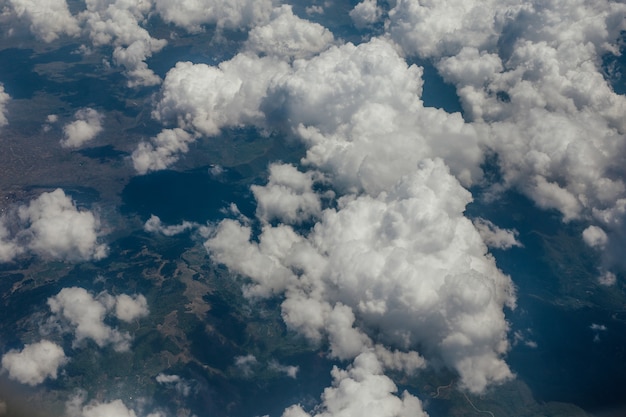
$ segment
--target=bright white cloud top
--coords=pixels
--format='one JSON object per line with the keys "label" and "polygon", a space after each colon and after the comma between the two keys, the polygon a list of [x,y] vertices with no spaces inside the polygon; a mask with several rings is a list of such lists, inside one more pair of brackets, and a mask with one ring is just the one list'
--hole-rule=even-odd
{"label": "bright white cloud top", "polygon": [[[338,363],[319,406],[310,411],[296,405],[285,409],[283,417],[380,416],[426,416],[419,398],[407,392],[400,393],[388,373],[392,370],[410,374],[442,365],[457,374],[459,389],[477,394],[515,377],[506,362],[511,336],[505,314],[516,307],[516,289],[511,278],[499,270],[489,250],[522,247],[517,230],[503,229],[487,219],[466,217],[473,187],[488,187],[492,199],[511,188],[530,198],[538,208],[557,212],[564,223],[580,222],[582,242],[606,256],[595,280],[604,286],[615,286],[618,277],[609,269],[620,261],[611,249],[626,241],[626,96],[614,92],[602,60],[619,54],[626,25],[626,5],[623,1],[411,0],[352,2],[348,14],[362,38],[347,42],[327,28],[295,13],[296,7],[273,0],[144,0],[88,0],[73,16],[65,0],[53,0],[40,7],[31,0],[9,0],[3,16],[14,16],[44,43],[77,36],[94,48],[111,48],[111,62],[122,69],[130,88],[153,88],[152,122],[158,129],[138,142],[129,160],[138,175],[173,168],[195,141],[208,140],[231,128],[253,127],[266,136],[276,132],[305,146],[304,156],[297,163],[269,162],[266,182],[249,187],[257,207],[251,218],[224,219],[206,226],[188,221],[167,226],[155,215],[143,224],[144,231],[171,236],[199,228],[211,260],[246,278],[243,294],[250,299],[279,298],[281,316],[288,329],[302,335]],[[60,188],[0,217],[0,261],[9,262],[29,252],[48,259],[71,261],[99,260],[107,255],[107,246],[99,242],[102,227],[91,211],[80,210]],[[117,352],[129,350],[131,336],[105,323],[107,315],[127,323],[149,314],[145,296],[94,294],[73,286],[48,299],[54,323],[71,327],[77,345],[88,338],[100,347],[111,345]],[[239,34],[238,50],[212,65],[181,60],[159,74],[149,67],[150,58],[168,48],[164,32],[149,33],[154,16],[169,25],[170,38],[202,34],[211,27],[218,43],[230,32]],[[7,353],[1,362],[12,378],[33,385],[54,377],[67,358],[46,344],[49,360],[41,362],[43,342]],[[458,114],[423,104],[424,69],[413,61],[431,65],[445,81],[455,87],[463,112]],[[103,114],[83,107],[63,129],[62,147],[75,148],[85,145],[103,130]],[[136,413],[119,400],[80,407],[76,414],[91,417],[114,415],[134,417]],[[254,354],[236,356],[235,365],[246,376],[259,364]],[[8,96],[0,84],[0,126],[7,125]],[[489,184],[483,169],[488,165],[499,173],[497,182]],[[274,369],[295,378],[297,369],[275,363]],[[179,383],[178,376],[158,374],[160,384]],[[307,7],[310,16],[325,13],[320,5]]]}
{"label": "bright white cloud top", "polygon": [[112,314],[120,320],[127,322],[131,322],[137,319],[148,315],[147,301],[143,295],[136,295],[132,297],[125,294],[113,296],[105,292],[99,294],[95,297],[83,288],[75,287],[69,287],[62,290],[56,295],[48,299],[49,310],[55,315],[50,319],[51,323],[69,323],[75,336],[74,347],[79,346],[83,340],[90,339],[100,347],[112,345],[113,349],[120,352],[129,350],[132,337],[128,332],[122,332],[108,325],[104,321],[107,315]]}
{"label": "bright white cloud top", "polygon": [[67,363],[68,359],[60,346],[48,340],[43,340],[39,342],[25,345],[21,351],[17,350],[12,350],[4,354],[2,358],[2,369],[8,372],[9,377],[21,383],[33,386],[38,385],[48,378],[53,379],[57,378],[59,368]]}
{"label": "bright white cloud top", "polygon": [[[61,188],[54,191],[43,193],[27,205],[19,206],[15,212],[10,212],[0,217],[0,261],[6,262],[14,260],[18,255],[28,252],[47,258],[71,261],[81,261],[93,259],[101,259],[107,255],[108,249],[107,245],[98,242],[100,233],[100,223],[97,217],[91,212],[87,210],[79,210],[71,198],[66,195]],[[10,224],[19,226],[9,228]]]}
{"label": "bright white cloud top", "polygon": [[103,131],[102,123],[104,116],[97,111],[91,108],[84,108],[77,111],[74,116],[75,120],[67,124],[63,127],[64,137],[61,141],[61,146],[68,148],[75,148],[80,147],[94,138]]}

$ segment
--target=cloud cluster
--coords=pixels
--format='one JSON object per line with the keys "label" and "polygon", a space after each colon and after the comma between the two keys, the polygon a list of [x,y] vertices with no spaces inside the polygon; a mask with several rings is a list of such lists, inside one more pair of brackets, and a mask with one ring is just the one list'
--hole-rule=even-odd
{"label": "cloud cluster", "polygon": [[112,314],[118,319],[125,322],[131,322],[138,318],[145,317],[148,313],[147,301],[143,295],[137,295],[133,297],[123,294],[115,297],[105,292],[99,294],[95,297],[83,288],[75,287],[63,288],[57,295],[47,299],[51,311],[54,315],[51,319],[51,323],[68,323],[71,327],[75,336],[74,344],[77,345],[87,339],[93,340],[100,348],[111,344],[116,351],[126,351],[130,348],[131,336],[128,332],[122,332],[108,325],[104,321],[107,315]]}
{"label": "cloud cluster", "polygon": [[58,39],[61,35],[76,36],[80,33],[79,21],[70,12],[66,0],[49,0],[44,2],[40,2],[35,0],[9,0],[8,3],[17,17],[21,20],[25,21],[29,24],[31,32],[44,41],[48,43]]}
{"label": "cloud cluster", "polygon": [[94,214],[86,210],[78,210],[71,198],[66,195],[61,188],[54,191],[43,193],[27,205],[22,205],[14,212],[10,212],[0,217],[0,261],[5,262],[11,261],[24,252],[31,252],[37,255],[48,258],[71,261],[96,260],[104,258],[107,254],[108,247],[104,244],[98,242],[100,231],[100,222]]}
{"label": "cloud cluster", "polygon": [[167,44],[166,40],[153,38],[146,29],[142,26],[153,6],[151,1],[133,0],[129,1],[119,0],[104,2],[97,0],[86,0],[86,10],[80,13],[79,17],[84,23],[84,28],[94,46],[113,45],[113,60],[115,64],[124,67],[129,87],[158,85],[161,80],[147,65],[145,61],[155,53],[160,51]]}
{"label": "cloud cluster", "polygon": [[149,142],[142,141],[133,152],[131,157],[135,170],[140,174],[144,174],[148,172],[165,169],[177,161],[180,153],[186,153],[188,150],[188,144],[195,139],[192,135],[180,128],[173,129],[165,129],[161,132]]}
{"label": "cloud cluster", "polygon": [[43,340],[39,342],[31,344],[26,344],[21,351],[16,350],[12,350],[3,355],[2,360],[2,369],[8,372],[10,378],[15,380],[23,384],[34,386],[41,383],[47,378],[56,379],[59,368],[67,363],[68,359],[60,346],[48,340]]}
{"label": "cloud cluster", "polygon": [[[283,293],[282,314],[287,325],[316,342],[328,341],[331,355],[340,359],[353,359],[362,353],[374,349],[387,367],[412,371],[423,366],[422,354],[427,360],[442,361],[460,374],[462,386],[479,393],[491,382],[503,381],[513,376],[501,357],[508,349],[506,334],[508,329],[503,310],[504,305],[514,306],[515,298],[511,280],[497,269],[478,232],[463,213],[470,196],[450,174],[441,160],[425,160],[413,174],[404,178],[392,189],[375,197],[367,195],[347,196],[339,200],[339,209],[324,209],[319,221],[306,237],[285,224],[264,226],[257,242],[251,240],[251,227],[232,220],[224,220],[205,244],[214,260],[251,279],[251,284],[244,291],[249,296],[267,296]],[[395,350],[406,353],[404,357],[390,354]]]}
{"label": "cloud cluster", "polygon": [[83,108],[76,111],[74,116],[75,120],[72,122],[67,124],[63,127],[64,137],[60,142],[62,147],[69,148],[77,148],[92,140],[96,136],[103,130],[102,123],[104,116],[97,111],[91,108]]}
{"label": "cloud cluster", "polygon": [[304,173],[297,170],[293,165],[281,164],[270,164],[269,169],[269,176],[268,183],[264,186],[250,186],[257,203],[257,217],[266,223],[277,218],[288,224],[296,224],[318,216],[321,212],[321,197],[313,190],[314,174],[310,172]]}
{"label": "cloud cluster", "polygon": [[271,0],[192,0],[173,2],[166,0],[155,0],[156,11],[160,14],[164,21],[184,28],[191,33],[202,31],[204,25],[215,25],[219,30],[228,29],[238,29],[255,26],[267,22],[272,11],[275,2]]}
{"label": "cloud cluster", "polygon": [[[111,401],[100,401],[94,400],[86,402],[87,392],[80,390],[66,402],[66,415],[69,417],[137,417],[136,411],[132,408],[126,405],[122,400],[118,399]],[[158,410],[153,411],[149,413],[143,410],[146,408],[145,399],[138,398],[135,402],[135,406],[139,413],[139,416],[152,417],[165,417],[165,414]]]}
{"label": "cloud cluster", "polygon": [[304,58],[312,56],[327,48],[334,40],[333,34],[327,29],[320,25],[298,17],[293,14],[292,7],[287,4],[273,9],[269,23],[257,26],[250,30],[245,48],[260,55],[270,55],[286,59],[293,58]]}
{"label": "cloud cluster", "polygon": [[282,417],[314,417],[365,416],[390,417],[425,417],[429,415],[423,411],[420,400],[406,391],[402,393],[401,397],[396,396],[397,388],[393,381],[383,373],[383,368],[374,354],[369,353],[363,353],[356,358],[353,365],[346,370],[342,370],[336,367],[332,370],[333,386],[326,389],[322,396],[322,402],[313,413],[306,413],[301,406],[292,406],[285,410]]}

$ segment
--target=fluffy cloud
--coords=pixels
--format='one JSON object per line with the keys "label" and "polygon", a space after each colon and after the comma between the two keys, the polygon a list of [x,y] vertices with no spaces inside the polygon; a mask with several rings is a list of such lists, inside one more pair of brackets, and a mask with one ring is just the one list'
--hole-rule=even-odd
{"label": "fluffy cloud", "polygon": [[155,5],[157,11],[165,21],[184,28],[190,32],[198,32],[202,30],[203,25],[216,25],[219,30],[226,29],[237,29],[259,25],[268,21],[273,8],[274,0],[187,0],[176,2],[172,2],[168,0],[156,0]]}
{"label": "fluffy cloud", "polygon": [[82,410],[81,417],[136,417],[134,410],[127,408],[125,404],[119,399],[111,402],[88,404]]}
{"label": "fluffy cloud", "polygon": [[449,0],[433,2],[425,2],[417,0],[398,0],[389,12],[388,30],[393,39],[399,43],[408,54],[418,54],[423,57],[438,57],[444,55],[454,55],[464,46],[479,47],[497,42],[497,33],[502,13],[510,8],[514,10],[521,7],[516,0],[506,0],[502,1],[490,0],[483,1],[479,0]]}
{"label": "fluffy cloud", "polygon": [[67,4],[65,0],[50,0],[43,2],[32,0],[9,0],[9,3],[17,17],[26,21],[29,23],[31,32],[41,39],[46,42],[51,42],[59,38],[59,36],[65,34],[71,36],[77,36],[80,32],[79,23],[75,17],[71,15]]}
{"label": "fluffy cloud", "polygon": [[47,378],[56,379],[59,367],[64,365],[69,361],[62,348],[56,344],[47,340],[43,340],[33,344],[26,344],[21,351],[16,350],[12,350],[6,353],[2,358],[2,369],[8,372],[10,378],[32,386],[42,383]]}
{"label": "fluffy cloud", "polygon": [[363,190],[374,195],[393,186],[401,177],[414,171],[420,160],[431,157],[443,157],[455,175],[465,184],[470,184],[481,178],[480,164],[483,159],[475,129],[465,123],[459,114],[448,114],[438,109],[424,107],[420,98],[422,90],[422,69],[414,65],[407,65],[393,44],[384,39],[375,38],[357,46],[350,44],[333,47],[309,60],[295,60],[291,74],[276,79],[271,85],[263,109],[270,120],[281,117],[309,147],[305,162],[335,175],[334,184],[345,191]]}
{"label": "fluffy cloud", "polygon": [[515,246],[520,247],[523,245],[517,240],[518,231],[514,230],[501,229],[490,221],[482,218],[479,218],[474,221],[475,226],[485,243],[490,247],[500,249],[508,249]]}
{"label": "fluffy cloud", "polygon": [[350,12],[349,14],[354,23],[357,28],[364,28],[380,21],[382,14],[382,10],[377,4],[377,0],[364,0],[356,5]]}
{"label": "fluffy cloud", "polygon": [[327,48],[334,40],[332,33],[327,29],[320,25],[298,17],[293,14],[291,6],[283,5],[272,12],[271,21],[266,25],[254,27],[249,33],[246,48],[258,54],[263,54],[286,58],[304,58],[318,53]]}
{"label": "fluffy cloud", "polygon": [[110,45],[114,47],[113,58],[115,64],[124,67],[129,87],[158,85],[161,80],[153,71],[149,69],[145,61],[153,54],[160,51],[167,44],[166,40],[153,38],[146,29],[142,26],[152,8],[152,1],[130,0],[132,1],[120,0],[105,2],[94,0],[86,0],[86,10],[80,13],[79,17],[94,46]]}
{"label": "fluffy cloud", "polygon": [[591,247],[602,248],[606,245],[608,241],[608,237],[604,231],[600,228],[596,226],[588,226],[583,232],[582,236],[585,243]]}
{"label": "fluffy cloud", "polygon": [[186,153],[188,150],[188,144],[194,140],[193,136],[187,132],[179,128],[173,129],[165,129],[161,132],[149,142],[141,142],[132,154],[132,159],[133,165],[138,173],[143,174],[152,171],[164,169],[168,167],[177,161],[179,153]]}
{"label": "fluffy cloud", "polygon": [[369,353],[363,353],[356,358],[353,365],[346,370],[342,370],[336,367],[332,370],[333,386],[324,390],[322,397],[322,404],[311,414],[307,413],[299,406],[293,406],[284,411],[282,417],[317,417],[362,416],[393,417],[426,417],[427,415],[423,410],[420,400],[406,391],[402,393],[401,397],[396,396],[397,388],[390,378],[384,375],[383,368],[374,354]]}
{"label": "fluffy cloud", "polygon": [[127,322],[131,322],[139,318],[147,316],[149,312],[146,298],[140,294],[133,297],[122,293],[115,298],[115,316],[120,320]]}
{"label": "fluffy cloud", "polygon": [[98,219],[89,211],[77,209],[74,203],[60,188],[52,192],[43,193],[27,205],[20,206],[15,213],[9,213],[0,218],[0,261],[10,261],[23,252],[30,251],[40,256],[71,261],[77,261],[93,259],[101,259],[106,256],[108,249],[106,245],[98,243],[98,238],[100,227]]}
{"label": "fluffy cloud", "polygon": [[100,348],[110,344],[117,351],[125,351],[129,349],[132,338],[129,333],[119,331],[104,323],[106,315],[112,313],[120,320],[128,322],[147,315],[148,311],[146,299],[141,294],[133,297],[124,294],[114,297],[106,293],[102,293],[95,297],[84,289],[77,287],[70,287],[62,290],[56,295],[48,299],[48,304],[54,316],[52,322],[68,322],[73,329],[75,336],[75,345],[86,339],[92,339]]}
{"label": "fluffy cloud", "polygon": [[263,116],[259,109],[261,100],[264,96],[270,79],[288,71],[288,64],[271,57],[260,58],[250,54],[240,54],[214,68],[205,64],[193,64],[189,62],[180,62],[168,72],[162,86],[161,98],[152,114],[155,119],[164,123],[177,123],[179,127],[209,136],[217,135],[222,127],[261,123]]}
{"label": "fluffy cloud", "polygon": [[[460,374],[462,386],[480,393],[488,383],[506,380],[513,376],[501,357],[508,349],[506,334],[508,327],[502,310],[505,305],[514,306],[512,281],[497,269],[476,229],[462,214],[471,197],[449,173],[441,160],[426,160],[414,174],[401,180],[394,188],[377,196],[347,196],[339,202],[339,209],[326,209],[309,235],[304,237],[285,225],[263,227],[258,243],[250,241],[250,228],[231,220],[223,221],[205,245],[215,260],[225,264],[234,271],[251,278],[251,285],[245,289],[248,296],[268,296],[282,292],[286,298],[282,305],[283,318],[289,327],[318,342],[328,338],[331,355],[341,359],[351,359],[380,345],[413,354],[404,363],[411,371],[424,365],[413,351],[421,347],[420,352],[428,358],[441,360]],[[389,364],[402,362],[383,353]]]}
{"label": "fluffy cloud", "polygon": [[312,173],[302,173],[293,166],[284,164],[272,164],[269,168],[270,173],[268,185],[262,186],[252,186],[251,189],[257,201],[257,217],[266,222],[275,219],[279,219],[283,222],[289,224],[300,223],[320,214],[321,210],[321,203],[320,196],[312,190],[314,181]]}
{"label": "fluffy cloud", "polygon": [[64,139],[60,142],[63,147],[70,148],[74,148],[79,147],[93,139],[96,136],[103,130],[102,123],[104,116],[92,108],[85,108],[77,110],[74,116],[75,120],[63,127]]}
{"label": "fluffy cloud", "polygon": [[6,106],[10,99],[10,96],[6,93],[4,89],[4,85],[0,83],[0,127],[4,126],[8,124],[7,113]]}

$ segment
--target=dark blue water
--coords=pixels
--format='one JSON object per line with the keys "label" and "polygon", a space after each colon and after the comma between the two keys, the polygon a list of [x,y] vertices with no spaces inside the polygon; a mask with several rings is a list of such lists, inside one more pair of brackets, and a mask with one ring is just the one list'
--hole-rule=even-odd
{"label": "dark blue water", "polygon": [[123,205],[121,209],[123,214],[137,213],[142,219],[146,220],[153,214],[161,218],[164,223],[175,224],[184,221],[201,222],[214,221],[224,217],[223,211],[231,202],[235,202],[243,214],[250,215],[254,214],[254,208],[248,187],[233,181],[217,181],[208,172],[208,167],[186,172],[179,172],[166,170],[156,172],[146,175],[133,177],[122,193]]}
{"label": "dark blue water", "polygon": [[[588,275],[558,276],[546,257],[548,253],[545,239],[552,239],[558,232],[566,234],[573,242],[580,238],[581,226],[576,224],[564,225],[557,214],[539,210],[527,198],[515,193],[508,193],[498,201],[485,205],[479,199],[468,206],[467,214],[471,217],[480,216],[488,218],[501,227],[517,229],[524,248],[514,248],[507,251],[492,250],[498,265],[503,271],[511,276],[518,290],[518,308],[507,315],[513,331],[522,330],[526,337],[539,345],[535,350],[520,343],[508,355],[507,361],[513,370],[531,389],[536,400],[545,402],[552,401],[571,402],[591,412],[607,409],[624,409],[626,402],[626,314],[609,307],[599,299],[591,295],[586,301],[598,301],[576,309],[554,301],[568,295],[561,293],[568,279],[577,286],[584,286],[600,294],[607,289],[600,288],[593,282],[595,269],[591,261],[594,257],[580,261],[581,268],[587,268]],[[592,331],[591,324],[605,325],[607,331]],[[619,285],[609,291],[622,292]],[[594,341],[596,334],[599,339]]]}

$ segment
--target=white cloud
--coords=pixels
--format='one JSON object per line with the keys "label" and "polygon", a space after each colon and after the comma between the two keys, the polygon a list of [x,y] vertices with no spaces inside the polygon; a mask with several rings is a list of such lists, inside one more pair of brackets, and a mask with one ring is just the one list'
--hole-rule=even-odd
{"label": "white cloud", "polygon": [[88,404],[82,410],[81,417],[136,417],[134,410],[127,408],[125,404],[119,399],[111,402]]}
{"label": "white cloud", "polygon": [[291,5],[284,5],[273,10],[270,22],[266,25],[254,27],[249,33],[246,43],[246,48],[258,54],[265,54],[285,58],[304,58],[318,53],[327,48],[334,40],[332,33],[327,29],[320,25],[298,17],[293,14]]}
{"label": "white cloud", "polygon": [[283,365],[278,362],[274,360],[270,361],[268,365],[269,369],[286,374],[289,377],[295,379],[297,378],[297,374],[299,370],[298,366],[287,365]]}
{"label": "white cloud", "polygon": [[146,299],[141,294],[133,297],[124,294],[114,297],[105,292],[95,297],[83,288],[75,287],[63,288],[57,295],[48,298],[48,304],[53,315],[52,322],[66,322],[70,324],[75,334],[75,345],[86,339],[92,339],[100,348],[110,344],[117,351],[128,351],[132,337],[129,333],[120,331],[104,323],[106,315],[112,313],[120,320],[129,322],[148,314]]}
{"label": "white cloud", "polygon": [[604,231],[599,227],[593,225],[588,227],[583,231],[582,236],[584,241],[588,246],[598,248],[602,248],[606,245],[608,241],[608,237]]}
{"label": "white cloud", "polygon": [[79,17],[94,46],[110,45],[114,47],[113,58],[115,64],[124,67],[129,87],[158,85],[161,80],[154,72],[147,67],[146,59],[158,52],[167,44],[166,40],[153,38],[142,25],[152,9],[152,1],[133,0],[129,1],[119,0],[104,2],[97,0],[86,0],[86,10],[80,13]]}
{"label": "white cloud", "polygon": [[264,186],[253,185],[251,189],[257,201],[257,217],[266,222],[275,219],[279,219],[283,222],[289,224],[300,223],[320,214],[321,210],[320,196],[312,189],[314,181],[312,173],[303,173],[297,170],[293,165],[281,164],[271,164],[269,168],[270,174],[268,184]]}
{"label": "white cloud", "polygon": [[183,396],[188,396],[191,391],[191,385],[184,381],[184,379],[177,375],[168,375],[161,373],[156,376],[156,381],[160,384],[172,386]]}
{"label": "white cloud", "polygon": [[248,377],[252,376],[253,372],[253,368],[258,364],[258,362],[255,356],[250,354],[243,356],[235,356],[235,365],[244,377]]}
{"label": "white cloud", "polygon": [[162,86],[161,98],[152,114],[155,119],[164,123],[177,123],[179,127],[209,136],[217,135],[222,127],[261,123],[263,116],[259,109],[261,100],[264,96],[269,80],[288,71],[288,64],[271,57],[261,58],[247,54],[238,54],[233,59],[223,62],[216,67],[188,62],[178,62],[175,67],[168,72]]}
{"label": "white cloud", "polygon": [[11,234],[5,225],[6,221],[6,217],[0,217],[0,262],[10,262],[25,251],[24,247],[20,246],[16,240],[12,239]]}
{"label": "white cloud", "polygon": [[9,212],[0,218],[0,261],[10,261],[20,254],[29,251],[40,256],[56,259],[72,261],[79,261],[104,258],[107,254],[108,248],[105,244],[97,243],[100,232],[100,222],[90,211],[77,209],[74,203],[60,188],[52,192],[43,193],[28,204],[18,207],[15,213]]}
{"label": "white cloud", "polygon": [[[494,44],[497,40],[497,26],[500,22],[500,14],[511,6],[520,3],[513,0],[448,0],[432,2],[425,2],[417,0],[398,0],[393,6],[389,12],[388,30],[392,38],[399,43],[408,54],[418,54],[423,57],[436,57],[444,55],[454,55],[464,46],[478,47]],[[515,6],[510,7],[513,11]]]}
{"label": "white cloud", "polygon": [[63,128],[65,138],[59,142],[63,147],[70,148],[74,148],[79,147],[90,141],[103,130],[102,123],[104,117],[102,114],[91,108],[84,108],[76,111],[73,122],[66,124]]}
{"label": "white cloud", "polygon": [[21,351],[16,350],[12,350],[3,355],[2,360],[2,369],[8,372],[10,378],[25,384],[33,386],[41,383],[47,378],[56,379],[59,367],[64,365],[69,361],[62,348],[56,344],[47,340],[43,340],[39,342],[31,344],[26,344]]}
{"label": "white cloud", "polygon": [[375,355],[368,353],[363,353],[356,358],[351,366],[346,370],[342,370],[336,367],[332,370],[333,382],[332,387],[326,388],[322,396],[322,403],[311,413],[307,413],[299,406],[293,406],[284,411],[282,417],[313,417],[367,416],[388,417],[425,417],[429,415],[423,411],[420,400],[406,391],[399,396],[395,395],[398,389],[391,379],[383,374],[383,369]]}
{"label": "white cloud", "polygon": [[382,10],[377,4],[377,0],[364,0],[359,3],[351,10],[349,14],[354,23],[357,28],[365,28],[375,23],[379,22],[382,16]]}
{"label": "white cloud", "polygon": [[140,174],[144,174],[148,172],[167,168],[177,161],[179,153],[186,153],[188,150],[188,144],[194,140],[194,137],[185,131],[179,128],[173,129],[165,129],[161,132],[149,142],[141,142],[132,154],[132,159],[135,170]]}
{"label": "white cloud", "polygon": [[167,0],[155,0],[156,10],[166,22],[185,28],[188,32],[198,32],[202,30],[204,25],[216,25],[219,30],[226,29],[239,29],[259,25],[267,22],[272,11],[274,1],[270,0],[187,0],[175,2]]}
{"label": "white cloud", "polygon": [[166,236],[173,236],[184,232],[190,230],[200,227],[200,225],[191,222],[185,221],[178,225],[164,226],[159,217],[154,215],[150,215],[152,216],[145,222],[144,227],[144,231],[152,233],[158,233],[162,234]]}
{"label": "white cloud", "polygon": [[619,202],[626,196],[625,172],[620,159],[626,145],[626,96],[615,94],[602,73],[602,56],[617,52],[620,32],[625,29],[626,4],[602,0],[586,1],[552,1],[547,3],[529,2],[522,5],[512,1],[466,1],[452,0],[429,3],[405,0],[396,3],[390,12],[388,25],[392,36],[407,53],[432,58],[444,78],[455,85],[467,118],[488,128],[485,145],[497,153],[505,186],[518,188],[542,208],[559,210],[565,220],[594,218],[608,226],[612,223],[622,223],[624,214]]}
{"label": "white cloud", "polygon": [[478,231],[487,246],[499,249],[508,249],[512,247],[519,247],[523,246],[517,239],[518,232],[515,230],[501,229],[490,221],[482,218],[479,218],[474,221],[474,225]]}
{"label": "white cloud", "polygon": [[[326,209],[308,236],[304,238],[286,225],[264,226],[256,244],[250,240],[250,228],[231,220],[223,221],[205,245],[215,260],[225,264],[232,270],[251,278],[251,285],[245,289],[248,296],[266,296],[282,292],[286,297],[282,305],[283,318],[289,327],[319,342],[327,335],[331,355],[341,359],[352,359],[377,344],[409,352],[420,347],[428,358],[441,360],[461,375],[461,386],[479,393],[490,383],[503,381],[513,376],[501,357],[508,349],[506,334],[508,327],[502,310],[505,305],[514,306],[513,286],[509,278],[498,271],[474,225],[461,214],[471,197],[448,172],[441,160],[424,162],[416,173],[403,179],[392,189],[377,196],[347,196],[339,202],[339,209]],[[406,362],[413,370],[416,366],[414,360]]]}
{"label": "white cloud", "polygon": [[10,99],[10,96],[6,93],[4,89],[4,85],[0,83],[0,127],[6,126],[8,123],[6,106]]}
{"label": "white cloud", "polygon": [[115,300],[115,316],[119,319],[125,322],[131,322],[138,318],[147,316],[149,312],[146,298],[140,294],[132,297],[125,294],[119,294]]}
{"label": "white cloud", "polygon": [[98,219],[89,211],[79,211],[73,202],[60,188],[52,192],[43,193],[36,199],[31,201],[28,206],[20,206],[18,213],[21,221],[29,225],[27,229],[21,232],[21,236],[28,236],[29,240],[27,247],[37,254],[58,259],[77,260],[100,259],[106,256],[108,249],[106,245],[97,243],[100,226]]}
{"label": "white cloud", "polygon": [[10,5],[18,18],[27,21],[30,25],[31,32],[44,41],[49,43],[57,39],[62,35],[77,36],[80,32],[79,24],[75,17],[71,15],[65,0],[48,0],[43,2],[35,0],[9,0]]}

